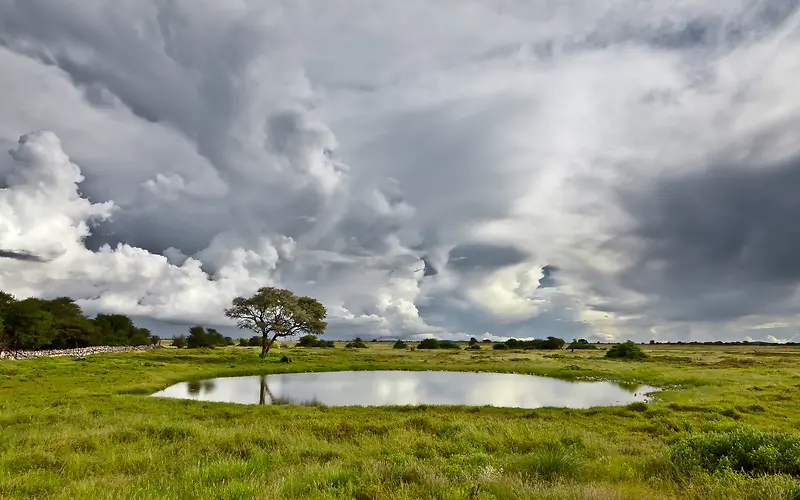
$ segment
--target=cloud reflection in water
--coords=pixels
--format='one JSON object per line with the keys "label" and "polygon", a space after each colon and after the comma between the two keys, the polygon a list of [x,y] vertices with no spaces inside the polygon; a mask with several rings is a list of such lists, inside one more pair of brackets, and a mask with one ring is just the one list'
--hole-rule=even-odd
{"label": "cloud reflection in water", "polygon": [[408,371],[352,371],[348,372],[304,373],[222,378],[210,380],[179,383],[155,394],[153,396],[248,404],[321,404],[329,406],[377,406],[429,404],[434,405],[457,405],[531,408],[548,407],[586,408],[596,406],[620,405],[648,400],[647,393],[655,391],[654,387],[625,385],[609,382],[573,382],[538,376],[514,374],[433,371],[416,372]]}

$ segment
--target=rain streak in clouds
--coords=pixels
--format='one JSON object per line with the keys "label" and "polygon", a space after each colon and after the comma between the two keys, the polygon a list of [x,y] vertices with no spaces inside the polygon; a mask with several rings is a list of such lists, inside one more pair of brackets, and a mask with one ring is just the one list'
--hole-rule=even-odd
{"label": "rain streak in clouds", "polygon": [[800,2],[791,0],[547,2],[500,0],[430,2],[153,0],[0,0],[0,146],[11,153],[0,158],[0,289],[21,296],[73,296],[87,312],[127,313],[160,333],[180,332],[193,323],[230,327],[220,313],[233,297],[277,285],[320,298],[330,310],[330,337],[581,337],[593,340],[800,340],[799,198],[793,190],[800,182]]}

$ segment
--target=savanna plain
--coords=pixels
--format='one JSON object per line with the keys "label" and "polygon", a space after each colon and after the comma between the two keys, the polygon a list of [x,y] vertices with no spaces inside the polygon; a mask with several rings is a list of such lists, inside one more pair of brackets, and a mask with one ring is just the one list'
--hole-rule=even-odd
{"label": "savanna plain", "polygon": [[[413,351],[393,349],[391,343],[373,342],[365,349],[346,349],[342,343],[331,349],[299,348],[288,342],[260,360],[258,348],[241,347],[183,350],[166,348],[140,352],[0,362],[0,499],[60,498],[69,499],[137,498],[194,499],[629,499],[800,499],[800,348],[792,346],[717,345],[644,345],[649,358],[639,361],[607,360],[602,349],[574,351],[459,350]],[[289,372],[382,369],[480,371],[527,373],[570,379],[599,379],[646,384],[662,388],[652,402],[586,409],[425,406],[391,407],[259,406],[148,397],[173,383],[217,377]]]}

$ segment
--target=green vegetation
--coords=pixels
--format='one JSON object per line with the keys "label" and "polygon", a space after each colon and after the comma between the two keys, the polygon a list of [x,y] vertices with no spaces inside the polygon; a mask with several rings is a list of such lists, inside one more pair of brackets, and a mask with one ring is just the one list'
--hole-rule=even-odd
{"label": "green vegetation", "polygon": [[362,339],[358,337],[357,337],[351,342],[347,343],[345,347],[348,348],[359,348],[361,349],[369,347],[364,343]]}
{"label": "green vegetation", "polygon": [[417,349],[460,349],[458,343],[450,341],[439,341],[433,338],[423,339],[417,346]]}
{"label": "green vegetation", "polygon": [[270,287],[262,287],[251,297],[237,297],[232,300],[232,306],[224,311],[226,316],[236,320],[239,328],[253,331],[261,337],[261,349],[260,357],[265,358],[277,338],[288,338],[303,334],[312,334],[321,335],[325,330],[328,324],[325,320],[327,313],[326,308],[316,299],[306,296],[299,297],[289,290]]}
{"label": "green vegetation", "polygon": [[[261,346],[182,350],[174,349],[88,356],[85,360],[53,358],[0,362],[0,499],[54,498],[73,499],[139,498],[224,499],[252,498],[377,499],[690,499],[797,499],[800,492],[796,463],[800,415],[800,348],[781,346],[644,346],[649,358],[637,364],[604,357],[604,351],[563,351],[558,358],[538,350],[395,350],[390,343],[377,342],[368,349],[317,349],[297,347],[293,341],[261,360]],[[457,370],[529,373],[570,378],[594,377],[664,387],[653,403],[579,410],[542,408],[536,410],[431,406],[342,408],[291,405],[257,406],[152,398],[146,396],[179,381],[282,372],[364,369]]]}
{"label": "green vegetation", "polygon": [[334,341],[327,341],[318,339],[315,335],[306,335],[301,337],[297,345],[300,347],[330,348],[336,347]]}
{"label": "green vegetation", "polygon": [[100,314],[95,318],[89,318],[85,316],[78,305],[70,298],[64,297],[48,300],[29,298],[18,300],[10,294],[0,291],[0,350],[28,350],[72,348],[103,345],[110,346],[134,346],[156,344],[160,339],[145,328],[137,328],[129,317],[117,314]]}
{"label": "green vegetation", "polygon": [[396,349],[407,349],[408,345],[407,343],[401,340],[397,340],[393,345],[393,348]]}
{"label": "green vegetation", "polygon": [[432,338],[423,339],[417,346],[417,349],[440,349],[440,343],[436,339]]}
{"label": "green vegetation", "polygon": [[596,345],[590,343],[585,339],[577,339],[579,340],[574,340],[566,347],[571,350],[580,349],[588,349],[595,350],[597,349]]}
{"label": "green vegetation", "polygon": [[647,358],[647,354],[642,349],[639,345],[631,341],[626,341],[626,342],[612,346],[606,353],[606,358],[612,358],[634,360],[639,360]]}
{"label": "green vegetation", "polygon": [[225,337],[219,332],[211,327],[207,329],[201,326],[195,326],[189,329],[189,335],[186,340],[186,346],[190,348],[211,348],[223,346],[234,345],[233,339],[229,337]]}
{"label": "green vegetation", "polygon": [[698,469],[714,472],[722,471],[751,473],[760,475],[769,474],[783,474],[800,477],[800,435],[774,432],[765,432],[749,428],[737,428],[733,430],[689,436],[678,441],[671,447],[671,461],[683,471]]}
{"label": "green vegetation", "polygon": [[535,349],[556,350],[564,348],[565,343],[564,339],[548,336],[547,339],[538,339],[524,340],[510,339],[505,342],[509,349]]}

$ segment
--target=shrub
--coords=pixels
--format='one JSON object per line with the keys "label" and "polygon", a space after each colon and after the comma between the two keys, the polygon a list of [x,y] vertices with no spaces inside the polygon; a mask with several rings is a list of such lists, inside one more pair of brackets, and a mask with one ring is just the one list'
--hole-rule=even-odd
{"label": "shrub", "polygon": [[501,343],[500,343],[498,343],[493,345],[493,349],[496,350],[506,350],[510,348],[505,344]]}
{"label": "shrub", "polygon": [[575,349],[582,350],[580,349],[591,350],[596,350],[597,348],[595,344],[582,343],[580,341],[576,342],[573,342],[566,347],[569,349]]}
{"label": "shrub", "polygon": [[421,341],[417,346],[418,349],[440,349],[440,344],[436,339],[428,338]]}
{"label": "shrub", "polygon": [[504,343],[511,349],[545,349],[549,350],[562,349],[566,342],[560,338],[550,336],[544,339],[519,340],[511,338]]}
{"label": "shrub", "polygon": [[182,335],[177,337],[172,340],[172,346],[173,346],[179,349],[186,347],[187,343],[185,336]]}
{"label": "shrub", "polygon": [[247,341],[249,346],[258,347],[262,345],[262,337],[257,335],[253,336]]}
{"label": "shrub", "polygon": [[249,346],[249,342],[248,339],[242,338],[239,341],[239,346],[244,347],[245,347]]}
{"label": "shrub", "polygon": [[401,340],[397,340],[393,345],[393,348],[396,349],[406,349],[408,346],[409,345],[405,342]]}
{"label": "shrub", "polygon": [[348,348],[366,348],[368,347],[361,339],[357,337],[352,342],[348,343],[345,347]]}
{"label": "shrub", "polygon": [[443,341],[439,342],[439,348],[442,349],[460,349],[459,345],[455,342],[451,341]]}
{"label": "shrub", "polygon": [[787,474],[800,478],[800,436],[786,433],[768,432],[747,428],[739,428],[731,431],[697,434],[682,439],[673,444],[670,451],[670,460],[679,469],[690,473],[694,468],[713,472],[727,470],[756,474]]}
{"label": "shrub", "polygon": [[297,345],[299,347],[331,348],[336,344],[332,341],[319,340],[316,336],[312,335],[308,335],[301,337]]}
{"label": "shrub", "polygon": [[290,363],[292,362],[290,358],[288,356],[284,355],[283,355],[280,360],[281,363]]}
{"label": "shrub", "polygon": [[473,344],[468,347],[467,350],[481,350],[481,346],[480,345],[476,343],[477,344]]}
{"label": "shrub", "polygon": [[645,359],[649,356],[635,343],[631,341],[626,341],[626,342],[612,346],[607,352],[605,356],[608,358],[613,358],[635,360]]}

